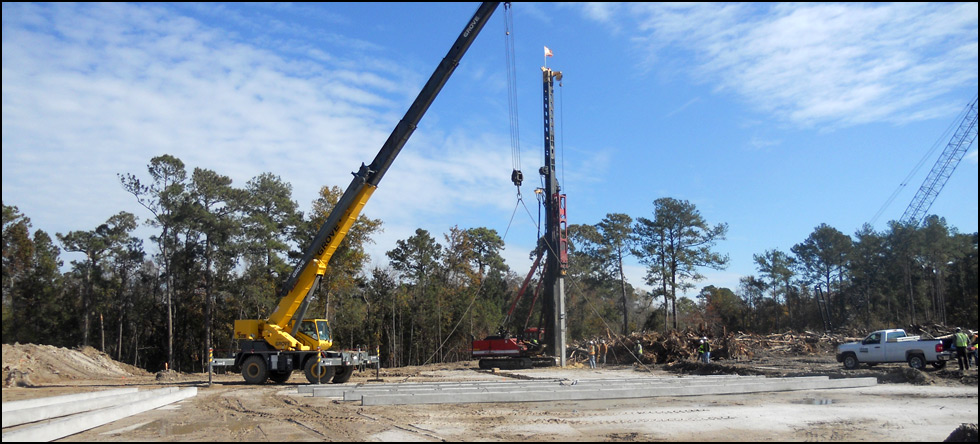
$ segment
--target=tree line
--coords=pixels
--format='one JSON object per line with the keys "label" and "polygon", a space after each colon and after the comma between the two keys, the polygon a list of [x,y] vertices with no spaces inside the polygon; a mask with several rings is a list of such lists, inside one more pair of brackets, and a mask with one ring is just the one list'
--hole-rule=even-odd
{"label": "tree line", "polygon": [[[339,187],[323,186],[308,215],[292,199],[292,186],[269,172],[255,177],[238,189],[229,177],[199,167],[190,172],[179,158],[163,154],[147,164],[147,176],[119,174],[120,185],[134,197],[139,215],[123,210],[95,228],[50,235],[38,229],[14,206],[3,205],[3,341],[66,346],[94,346],[118,360],[152,370],[201,371],[212,348],[220,355],[236,350],[231,331],[235,319],[263,319],[275,309],[279,289],[343,192]],[[692,203],[671,198],[656,199],[650,218],[611,213],[597,223],[568,226],[570,263],[566,277],[568,333],[571,339],[641,330],[695,327],[709,332],[892,326],[913,323],[977,324],[977,234],[959,234],[941,218],[931,216],[921,227],[891,223],[887,232],[877,233],[867,226],[850,237],[824,224],[788,252],[769,250],[754,256],[759,275],[743,277],[737,289],[703,286],[694,298],[680,297],[704,281],[703,270],[726,268],[728,257],[715,251],[727,233],[727,224],[708,225]],[[495,229],[451,227],[440,235],[421,229],[386,252],[387,265],[371,269],[366,247],[382,228],[382,221],[361,215],[332,258],[307,316],[330,319],[335,348],[378,350],[384,366],[401,366],[468,359],[471,340],[503,330],[515,332],[540,324],[540,302],[534,298],[540,277],[535,274],[511,317],[506,317],[528,270],[511,270],[500,254],[505,244]],[[645,266],[648,291],[639,290],[626,280],[623,264],[631,255]],[[154,234],[143,240],[134,234],[141,223],[150,226]],[[63,273],[62,252],[80,253]]]}
{"label": "tree line", "polygon": [[[654,217],[633,219],[625,214],[610,214],[594,225],[570,226],[576,268],[574,275],[580,277],[582,294],[591,297],[603,318],[613,319],[617,309],[622,315],[622,323],[604,325],[607,330],[621,332],[689,327],[718,335],[730,330],[762,333],[792,330],[832,331],[842,329],[866,330],[902,326],[939,324],[977,328],[978,276],[977,233],[962,234],[937,215],[928,216],[921,225],[890,221],[886,230],[878,233],[868,223],[850,236],[826,224],[819,224],[807,238],[791,247],[789,252],[772,249],[753,255],[757,274],[741,277],[737,289],[703,285],[693,298],[677,299],[677,290],[694,290],[703,279],[702,269],[725,269],[729,258],[715,251],[716,244],[726,236],[727,224],[709,225],[691,203],[667,197],[654,201]],[[653,289],[648,292],[635,290],[626,282],[622,269],[624,256],[633,255],[646,266],[645,283]]]}

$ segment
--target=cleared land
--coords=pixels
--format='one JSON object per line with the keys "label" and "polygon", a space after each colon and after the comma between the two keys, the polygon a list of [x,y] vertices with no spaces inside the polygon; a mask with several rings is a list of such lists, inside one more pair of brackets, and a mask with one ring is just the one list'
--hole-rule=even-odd
{"label": "cleared land", "polygon": [[978,404],[977,373],[945,370],[921,372],[896,364],[845,372],[827,352],[802,356],[759,357],[749,361],[706,365],[687,362],[647,367],[610,366],[593,371],[581,366],[496,373],[479,370],[475,362],[383,370],[355,374],[350,384],[370,384],[378,375],[386,383],[402,382],[503,381],[564,378],[572,381],[599,378],[644,378],[699,374],[733,374],[783,376],[877,377],[879,385],[867,388],[708,396],[666,397],[623,400],[391,406],[362,406],[357,402],[299,394],[306,381],[298,372],[286,385],[244,386],[238,374],[217,375],[209,388],[207,374],[151,374],[116,362],[91,349],[79,351],[29,345],[3,346],[4,401],[137,386],[143,391],[164,386],[193,386],[199,389],[196,397],[67,437],[63,441],[366,441],[793,441],[943,441],[963,423],[977,424]]}

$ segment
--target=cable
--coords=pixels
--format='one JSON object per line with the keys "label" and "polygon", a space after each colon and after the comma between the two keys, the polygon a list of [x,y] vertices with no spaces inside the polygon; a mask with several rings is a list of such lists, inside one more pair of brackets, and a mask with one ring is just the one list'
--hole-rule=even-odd
{"label": "cable", "polygon": [[521,192],[520,187],[524,177],[521,171],[521,155],[519,129],[519,118],[517,94],[516,52],[514,48],[513,16],[510,3],[505,3],[505,54],[508,88],[508,107],[512,161],[512,180],[517,188],[518,196]]}

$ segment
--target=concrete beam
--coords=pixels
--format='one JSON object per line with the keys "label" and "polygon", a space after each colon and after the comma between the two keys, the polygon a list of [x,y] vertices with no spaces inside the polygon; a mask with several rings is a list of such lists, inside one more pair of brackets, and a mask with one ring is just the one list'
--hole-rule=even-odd
{"label": "concrete beam", "polygon": [[572,389],[573,386],[563,386],[557,389],[547,390],[510,392],[401,394],[383,395],[362,395],[362,406],[379,405],[434,404],[516,402],[566,401],[686,396],[716,395],[784,391],[867,387],[878,384],[876,378],[852,378],[840,379],[806,378],[773,378],[759,381],[730,384],[665,385],[661,386],[599,389],[594,388]]}
{"label": "concrete beam", "polygon": [[425,389],[447,389],[455,387],[484,388],[501,386],[508,387],[543,385],[585,385],[589,384],[610,385],[657,383],[667,381],[699,381],[712,380],[716,381],[731,380],[746,380],[763,378],[763,376],[711,375],[707,376],[697,376],[645,378],[603,378],[570,380],[564,379],[520,380],[511,379],[496,381],[429,382],[366,384],[341,384],[309,385],[298,387],[298,394],[312,394],[318,397],[340,397],[346,392],[366,390],[402,390]]}
{"label": "concrete beam", "polygon": [[[345,401],[360,401],[362,396],[379,395],[443,393],[465,394],[472,393],[545,391],[552,390],[590,390],[627,389],[672,386],[695,386],[721,384],[729,384],[761,380],[757,378],[740,379],[732,378],[724,379],[714,378],[708,379],[686,378],[682,379],[675,378],[671,379],[653,380],[581,381],[557,383],[535,383],[528,381],[516,381],[511,383],[479,384],[463,384],[451,386],[429,387],[374,387],[368,386],[350,389],[345,391],[335,391],[328,389],[314,389],[314,397],[337,397],[342,396]],[[830,378],[824,377],[815,377],[825,380]]]}
{"label": "concrete beam", "polygon": [[52,404],[6,412],[2,417],[2,427],[5,428],[69,415],[138,401],[167,393],[176,392],[177,388],[173,387],[154,391],[138,392],[134,388],[132,393],[124,393],[108,397],[100,397]]}
{"label": "concrete beam", "polygon": [[41,442],[52,441],[109,423],[123,418],[154,409],[192,397],[196,395],[197,388],[192,387],[182,389],[176,392],[164,389],[167,393],[162,393],[157,392],[159,396],[113,407],[76,414],[65,418],[57,419],[3,433],[2,442],[15,441],[24,441]]}
{"label": "concrete beam", "polygon": [[25,400],[5,402],[2,405],[2,412],[5,413],[11,411],[33,408],[49,405],[73,402],[103,397],[114,396],[130,393],[138,392],[138,388],[124,388],[122,389],[117,389],[98,391],[68,395],[45,397]]}

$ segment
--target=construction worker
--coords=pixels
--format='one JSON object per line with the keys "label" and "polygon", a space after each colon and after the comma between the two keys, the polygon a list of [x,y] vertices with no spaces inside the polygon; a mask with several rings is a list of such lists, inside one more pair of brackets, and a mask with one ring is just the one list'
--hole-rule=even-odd
{"label": "construction worker", "polygon": [[606,363],[606,358],[608,350],[608,347],[604,339],[600,339],[599,350],[599,360],[604,367]]}
{"label": "construction worker", "polygon": [[596,369],[596,358],[597,348],[594,341],[589,341],[588,345],[589,361],[589,365],[591,369]]}
{"label": "construction worker", "polygon": [[969,370],[970,366],[969,359],[967,356],[968,349],[970,342],[969,336],[961,330],[958,326],[954,335],[954,342],[956,349],[958,363],[960,371]]}
{"label": "construction worker", "polygon": [[974,332],[972,342],[970,349],[972,352],[972,360],[974,367],[978,366],[978,336],[977,332]]}
{"label": "construction worker", "polygon": [[706,364],[710,363],[710,345],[706,337],[702,337],[698,349],[699,356],[702,362]]}

